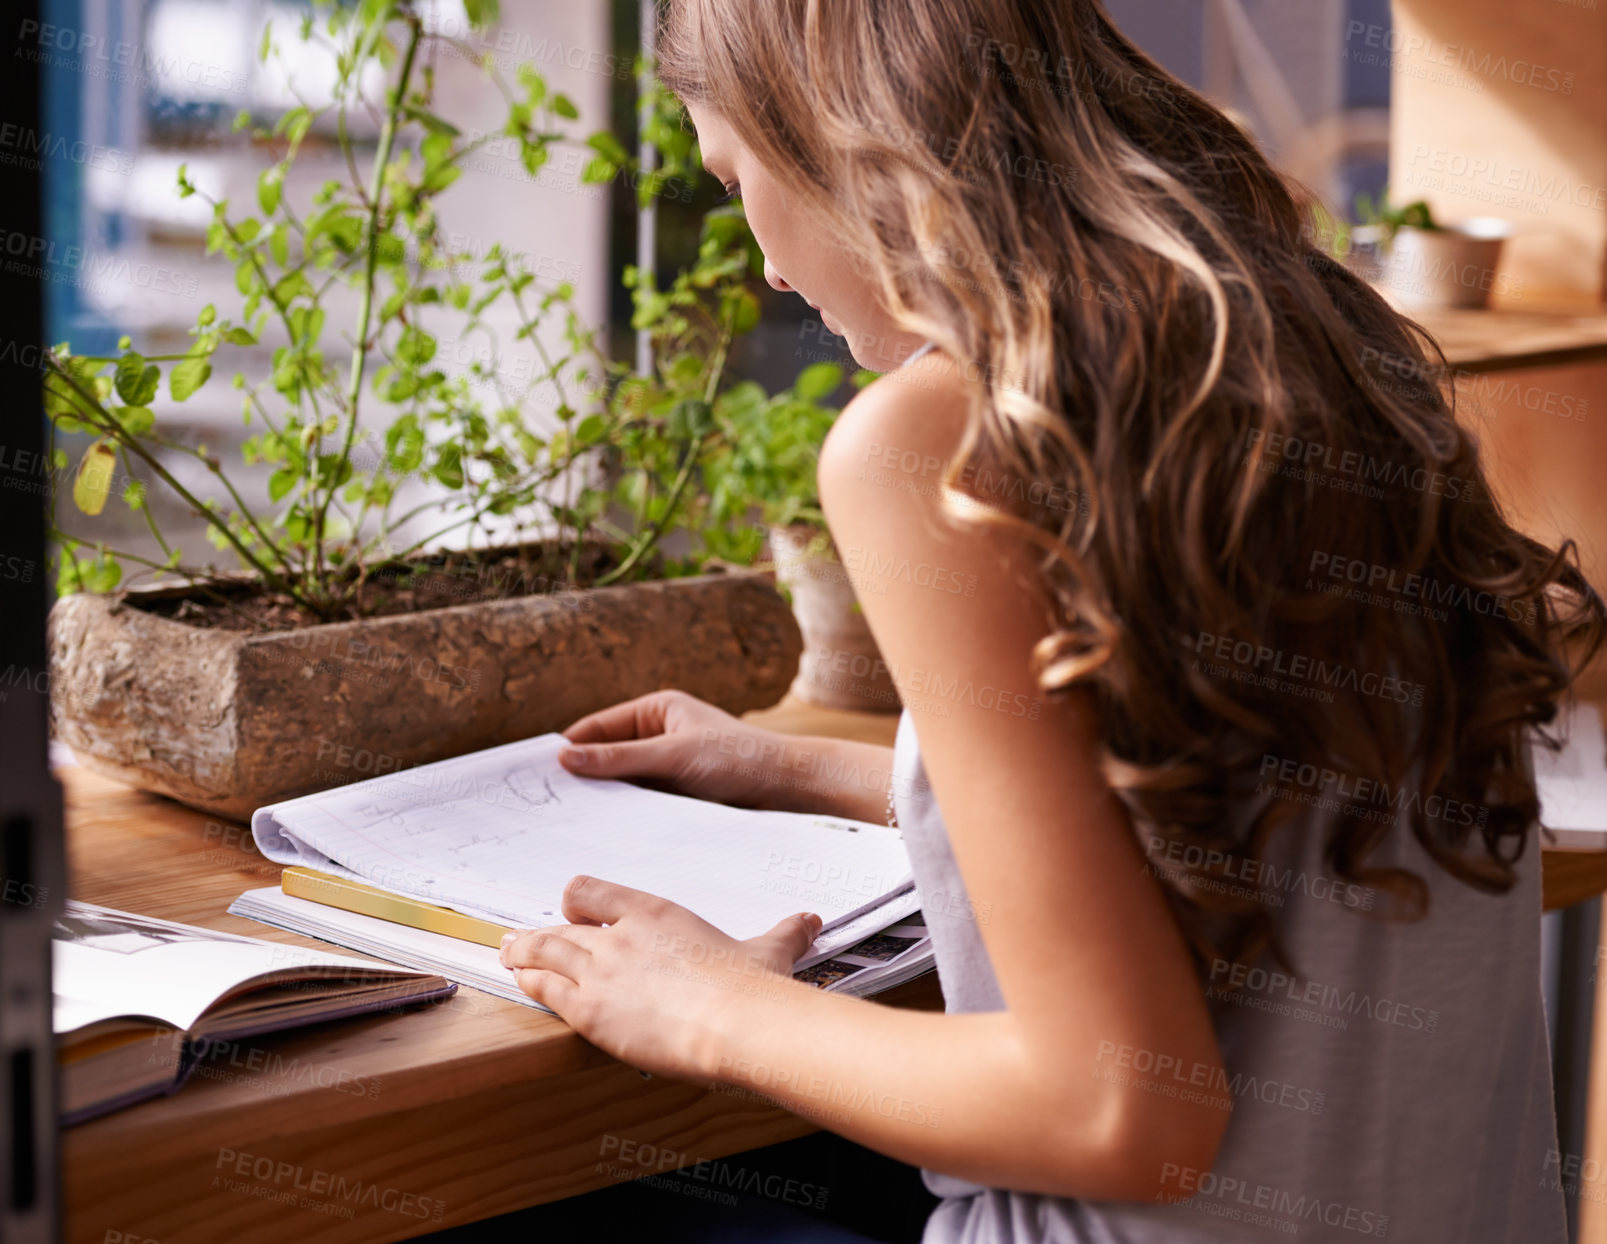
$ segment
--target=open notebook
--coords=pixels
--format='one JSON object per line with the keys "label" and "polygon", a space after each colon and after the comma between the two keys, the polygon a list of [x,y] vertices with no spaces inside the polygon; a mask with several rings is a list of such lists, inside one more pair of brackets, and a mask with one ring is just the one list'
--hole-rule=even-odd
{"label": "open notebook", "polygon": [[293,1027],[420,1002],[450,994],[457,987],[436,974],[401,969],[390,964],[304,949],[151,918],[69,900],[53,931],[53,1011],[61,1078],[63,1123],[73,1123],[179,1088],[211,1046]]}
{"label": "open notebook", "polygon": [[824,935],[912,888],[909,862],[899,831],[885,826],[818,815],[744,810],[609,780],[571,775],[555,758],[567,742],[560,734],[548,734],[264,807],[251,818],[255,842],[268,860],[352,878],[501,924],[532,928],[567,923],[561,911],[561,895],[570,878],[582,873],[652,893],[681,904],[733,937],[752,938],[799,911],[814,911],[825,921]]}

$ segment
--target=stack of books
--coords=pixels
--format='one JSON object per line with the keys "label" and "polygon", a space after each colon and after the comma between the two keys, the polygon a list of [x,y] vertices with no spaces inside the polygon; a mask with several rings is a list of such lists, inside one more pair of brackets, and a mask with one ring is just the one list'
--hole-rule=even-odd
{"label": "stack of books", "polygon": [[275,804],[253,814],[252,833],[264,856],[286,866],[279,886],[248,891],[229,908],[230,912],[435,974],[525,1005],[538,1005],[517,989],[497,955],[505,931],[567,924],[560,898],[569,879],[581,873],[671,899],[736,939],[749,939],[799,911],[813,911],[825,921],[821,933],[793,973],[823,988],[865,997],[931,970],[933,959],[901,834],[889,826],[809,814],[743,810],[611,780],[579,777],[557,763],[565,738],[549,734]]}

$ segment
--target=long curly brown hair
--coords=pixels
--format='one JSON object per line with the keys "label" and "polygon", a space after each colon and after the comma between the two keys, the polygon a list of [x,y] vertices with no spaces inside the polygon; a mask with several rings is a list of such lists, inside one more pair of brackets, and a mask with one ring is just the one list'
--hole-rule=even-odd
{"label": "long curly brown hair", "polygon": [[[1604,612],[1570,545],[1554,551],[1512,529],[1489,493],[1472,439],[1441,392],[1445,361],[1425,334],[1323,251],[1310,224],[1309,200],[1288,185],[1239,126],[1140,52],[1090,0],[667,0],[658,71],[671,90],[712,107],[842,240],[846,259],[874,275],[899,327],[930,339],[986,382],[946,485],[954,520],[1008,524],[1036,543],[1062,619],[1034,653],[1043,689],[1091,691],[1102,713],[1104,774],[1129,811],[1163,882],[1199,956],[1246,959],[1279,946],[1266,897],[1219,884],[1265,858],[1274,831],[1309,811],[1316,793],[1346,795],[1346,811],[1329,819],[1324,862],[1335,877],[1394,895],[1393,915],[1421,916],[1430,894],[1421,876],[1367,862],[1399,817],[1446,872],[1488,892],[1508,891],[1539,808],[1527,748],[1555,717],[1558,699],[1603,638]],[[975,487],[978,479],[1048,484],[1052,491]],[[1077,505],[1032,504],[1040,495],[1076,496]]]}

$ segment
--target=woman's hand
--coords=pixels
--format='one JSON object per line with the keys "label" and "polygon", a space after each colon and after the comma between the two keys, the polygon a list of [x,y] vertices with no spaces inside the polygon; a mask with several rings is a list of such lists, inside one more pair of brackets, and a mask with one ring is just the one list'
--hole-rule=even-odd
{"label": "woman's hand", "polygon": [[563,733],[574,746],[559,753],[559,762],[581,776],[641,780],[676,793],[733,806],[829,814],[879,822],[885,807],[892,755],[889,748],[843,740],[785,735],[752,725],[684,692],[666,689],[633,699],[581,718]]}
{"label": "woman's hand", "polygon": [[633,889],[579,875],[566,886],[561,910],[571,925],[510,933],[503,941],[500,958],[524,993],[555,1011],[583,1037],[625,1063],[647,1071],[685,1079],[710,1078],[720,1049],[717,1016],[739,995],[762,997],[773,992],[779,1004],[794,962],[804,954],[821,928],[821,918],[810,913],[789,917],[766,934],[744,941],[734,940],[678,904]]}

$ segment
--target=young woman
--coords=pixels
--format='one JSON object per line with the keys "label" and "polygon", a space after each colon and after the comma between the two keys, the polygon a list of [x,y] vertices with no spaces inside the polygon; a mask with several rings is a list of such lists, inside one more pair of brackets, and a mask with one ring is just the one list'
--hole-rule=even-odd
{"label": "young woman", "polygon": [[[689,107],[707,168],[743,200],[774,286],[803,296],[881,378],[844,411],[821,454],[819,487],[832,534],[906,705],[894,751],[813,739],[812,778],[728,765],[759,731],[676,692],[645,697],[576,723],[565,763],[581,774],[655,779],[702,798],[882,818],[892,804],[922,892],[949,1013],[916,1013],[825,994],[786,976],[820,926],[806,913],[743,945],[665,900],[579,877],[565,895],[567,927],[515,935],[502,953],[523,988],[608,1052],[651,1073],[760,1091],[858,1142],[921,1167],[941,1201],[928,1241],[1182,1241],[1272,1238],[1562,1241],[1564,1230],[1539,967],[1539,856],[1529,748],[1572,677],[1564,645],[1593,650],[1603,606],[1569,559],[1513,531],[1486,490],[1473,443],[1442,398],[1421,334],[1313,244],[1301,204],[1237,125],[1138,52],[1091,0],[670,0],[660,69]],[[699,975],[653,970],[692,947]]]}

